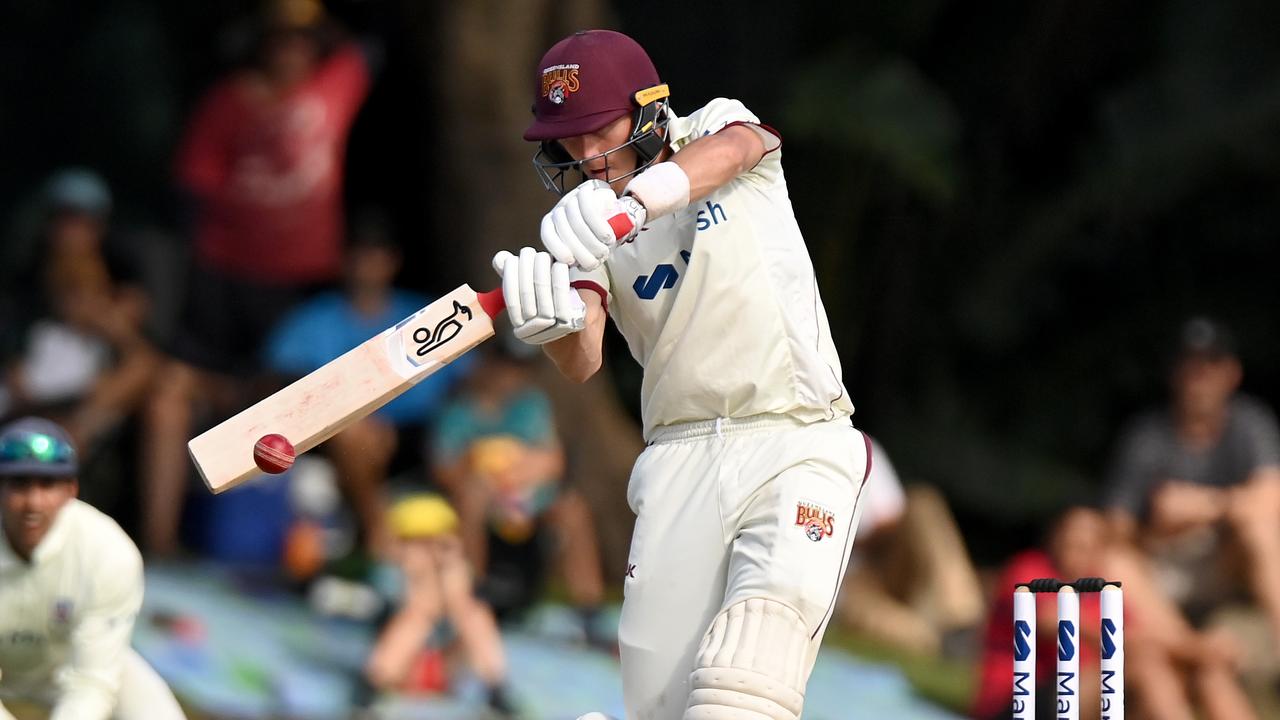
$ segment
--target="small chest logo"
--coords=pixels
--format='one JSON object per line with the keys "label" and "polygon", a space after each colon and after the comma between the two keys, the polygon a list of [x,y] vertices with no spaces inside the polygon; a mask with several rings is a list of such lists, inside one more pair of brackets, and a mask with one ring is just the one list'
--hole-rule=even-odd
{"label": "small chest logo", "polygon": [[542,74],[541,95],[554,104],[559,105],[563,104],[570,95],[580,88],[579,75],[580,66],[576,64],[560,64],[543,69]]}
{"label": "small chest logo", "polygon": [[71,600],[67,598],[58,598],[54,603],[52,609],[52,619],[55,624],[64,625],[69,624],[72,618],[73,604]]}
{"label": "small chest logo", "polygon": [[834,513],[817,504],[804,501],[798,501],[795,525],[802,528],[809,539],[814,542],[818,542],[825,538],[833,535],[835,518]]}

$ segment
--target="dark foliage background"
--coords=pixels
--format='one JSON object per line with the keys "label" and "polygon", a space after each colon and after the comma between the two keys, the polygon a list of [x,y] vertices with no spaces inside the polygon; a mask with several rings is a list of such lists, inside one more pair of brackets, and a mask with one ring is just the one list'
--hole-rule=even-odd
{"label": "dark foliage background", "polygon": [[[716,95],[738,97],[781,131],[792,198],[815,261],[862,426],[880,437],[907,478],[939,484],[951,500],[979,559],[992,560],[1020,545],[1041,518],[1064,500],[1096,494],[1116,430],[1129,414],[1162,398],[1167,349],[1176,326],[1191,312],[1213,312],[1240,335],[1248,392],[1280,402],[1276,228],[1280,218],[1280,5],[1260,0],[1105,0],[968,3],[940,0],[865,3],[651,2],[581,3],[646,44],[669,84],[678,110],[689,111]],[[244,54],[242,20],[256,2],[12,2],[0,4],[0,221],[6,222],[0,259],[21,252],[38,183],[55,168],[77,163],[99,168],[116,190],[121,224],[161,229],[180,251],[185,219],[170,182],[170,156],[189,108],[205,87]],[[501,21],[510,5],[481,3],[494,17],[492,37],[459,36],[453,24],[466,4],[334,0],[329,8],[357,33],[378,39],[386,62],[350,144],[348,192],[353,209],[378,205],[390,211],[408,254],[407,284],[437,291],[474,278],[494,244],[533,241],[537,209],[527,212],[528,238],[475,238],[451,199],[455,178],[473,172],[488,180],[480,211],[500,211],[504,194],[537,182],[524,164],[475,152],[459,160],[455,99],[490,90],[443,55],[457,41],[489,43],[489,63],[512,63],[501,37],[558,36],[554,28]],[[638,376],[615,337],[613,362],[619,397],[630,403]],[[485,122],[483,102],[468,117]]]}

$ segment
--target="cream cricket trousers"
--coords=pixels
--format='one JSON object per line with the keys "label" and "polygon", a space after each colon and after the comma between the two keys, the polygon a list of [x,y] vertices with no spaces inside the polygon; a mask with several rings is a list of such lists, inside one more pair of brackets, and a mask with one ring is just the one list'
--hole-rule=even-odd
{"label": "cream cricket trousers", "polygon": [[628,720],[679,720],[685,711],[698,646],[719,611],[749,598],[771,599],[795,609],[804,621],[811,647],[803,677],[807,678],[838,593],[858,519],[858,497],[870,467],[869,440],[846,419],[805,425],[784,416],[769,415],[660,427],[635,464],[628,487],[628,503],[637,517],[629,554],[619,632],[625,704]]}
{"label": "cream cricket trousers", "polygon": [[[128,648],[124,655],[117,706],[111,716],[112,720],[185,720],[185,716],[172,692],[154,669],[134,649]],[[52,705],[57,699],[50,688],[43,697],[24,698],[38,704]],[[13,716],[0,705],[0,720],[13,720]]]}

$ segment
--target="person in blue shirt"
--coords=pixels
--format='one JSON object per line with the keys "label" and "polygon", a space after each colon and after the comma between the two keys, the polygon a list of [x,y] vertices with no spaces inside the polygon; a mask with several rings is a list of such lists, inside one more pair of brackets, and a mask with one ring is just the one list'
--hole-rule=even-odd
{"label": "person in blue shirt", "polygon": [[[276,374],[290,379],[306,375],[435,300],[430,297],[393,286],[401,265],[401,253],[381,223],[366,222],[353,233],[345,253],[343,290],[319,294],[288,314],[269,336],[265,351],[266,366]],[[471,361],[465,356],[447,365],[369,416],[330,439],[322,448],[335,465],[339,479],[358,520],[366,545],[375,550],[387,539],[382,525],[386,507],[384,484],[394,464],[410,467],[422,461],[420,438],[459,379],[466,373]]]}

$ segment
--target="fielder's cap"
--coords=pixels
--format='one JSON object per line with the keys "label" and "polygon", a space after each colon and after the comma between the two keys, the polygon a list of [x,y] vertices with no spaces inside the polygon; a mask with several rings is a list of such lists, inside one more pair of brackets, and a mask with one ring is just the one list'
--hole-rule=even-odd
{"label": "fielder's cap", "polygon": [[1195,356],[1217,359],[1236,356],[1236,342],[1230,330],[1214,319],[1204,316],[1195,316],[1186,321],[1182,327],[1178,339],[1177,354],[1180,358]]}
{"label": "fielder's cap", "polygon": [[422,494],[407,497],[397,502],[390,510],[390,526],[396,536],[405,539],[428,538],[452,533],[458,526],[459,518],[449,503],[439,496],[432,494]]}
{"label": "fielder's cap", "polygon": [[61,170],[50,177],[46,183],[44,191],[45,203],[50,210],[81,212],[98,216],[107,216],[112,208],[112,197],[106,182],[96,173],[84,167],[74,167]]}
{"label": "fielder's cap", "polygon": [[77,455],[70,437],[62,427],[46,419],[35,417],[25,417],[0,427],[0,477],[35,476],[58,477],[75,477],[78,473]]}
{"label": "fielder's cap", "polygon": [[543,57],[538,66],[535,81],[534,120],[522,136],[528,141],[544,141],[572,137],[595,131],[637,108],[635,93],[660,85],[659,76],[648,54],[635,40],[621,33],[608,30],[578,31],[554,45]]}

